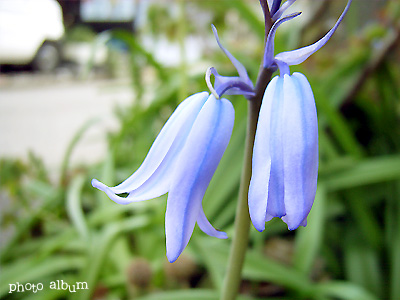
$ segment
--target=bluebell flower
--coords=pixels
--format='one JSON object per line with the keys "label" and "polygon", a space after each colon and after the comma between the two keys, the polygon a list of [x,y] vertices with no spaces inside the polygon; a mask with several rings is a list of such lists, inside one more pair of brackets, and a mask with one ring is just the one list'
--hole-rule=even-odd
{"label": "bluebell flower", "polygon": [[[261,106],[253,150],[252,173],[248,197],[250,217],[255,228],[260,231],[265,230],[265,222],[275,217],[281,218],[288,226],[291,231],[299,226],[306,226],[307,218],[314,200],[317,186],[318,164],[318,130],[317,115],[313,93],[306,77],[299,73],[290,74],[289,66],[301,63],[325,44],[336,30],[350,6],[351,1],[349,1],[344,11],[334,26],[323,38],[312,45],[295,50],[280,53],[274,56],[274,35],[279,25],[298,16],[299,12],[278,19],[272,27],[267,38],[264,60],[264,67],[273,71],[279,69],[280,75],[273,78],[266,88]],[[273,15],[282,14],[287,7],[283,10],[278,8],[282,1],[274,0],[272,3]],[[288,6],[293,2],[288,0]]]}
{"label": "bluebell flower", "polygon": [[311,209],[315,195],[317,183],[318,155],[318,129],[316,109],[312,91],[305,76],[299,73],[294,73],[291,77],[287,74],[274,77],[266,89],[261,107],[253,151],[252,176],[249,191],[249,210],[253,224],[257,230],[262,231],[265,227],[265,222],[270,220],[274,217],[280,217],[287,224],[289,229],[294,229],[301,225],[306,226],[306,218]]}
{"label": "bluebell flower", "polygon": [[[239,76],[229,77],[221,76],[213,67],[207,70],[206,79],[211,95],[206,92],[194,94],[182,102],[168,120],[157,137],[139,169],[123,182],[114,187],[109,187],[95,179],[91,180],[93,187],[103,191],[116,203],[123,204],[152,199],[168,193],[165,223],[167,258],[171,263],[176,260],[188,243],[196,222],[202,231],[211,236],[223,239],[227,238],[226,233],[215,229],[206,218],[202,206],[202,199],[213,175],[229,142],[233,127],[234,119],[234,108],[227,99],[219,98],[224,94],[232,95],[239,94],[249,97],[254,95],[254,88],[245,68],[220,42],[216,29],[212,26],[215,37],[219,46],[231,61],[237,70]],[[214,87],[210,82],[211,73],[215,78]],[[118,196],[127,193],[126,197]]]}
{"label": "bluebell flower", "polygon": [[[109,187],[95,179],[92,180],[92,185],[106,193],[116,203],[123,204],[155,198],[168,192],[167,206],[165,222],[167,257],[170,262],[175,261],[189,242],[196,222],[202,231],[209,235],[219,238],[227,238],[226,233],[216,230],[207,219],[202,208],[202,198],[229,142],[234,122],[234,110],[232,105],[227,99],[217,99],[214,95],[203,92],[191,96],[182,102],[168,120],[157,137],[139,169],[123,182],[114,187]],[[117,194],[128,193],[127,197],[122,197]]]}

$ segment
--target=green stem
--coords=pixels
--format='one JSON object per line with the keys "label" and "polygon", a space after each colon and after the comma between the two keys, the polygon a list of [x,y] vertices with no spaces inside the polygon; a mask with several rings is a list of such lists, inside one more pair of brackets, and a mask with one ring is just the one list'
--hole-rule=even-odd
{"label": "green stem", "polygon": [[271,73],[267,69],[262,69],[257,80],[256,90],[256,94],[248,103],[248,118],[245,148],[245,155],[237,206],[233,240],[231,247],[226,274],[222,289],[221,300],[231,300],[235,299],[238,293],[241,280],[241,274],[247,248],[248,244],[250,221],[248,206],[248,191],[251,177],[253,148],[259,112],[264,91],[271,77]]}
{"label": "green stem", "polygon": [[[235,300],[238,293],[241,281],[241,275],[247,249],[248,245],[249,236],[250,218],[248,208],[248,192],[252,170],[252,158],[254,141],[256,132],[259,113],[263,96],[266,88],[271,79],[272,73],[270,70],[264,68],[262,62],[257,80],[255,90],[256,95],[248,100],[248,116],[244,159],[238,199],[234,229],[234,234],[228,260],[228,266],[222,288],[221,296],[220,300]],[[264,43],[266,43],[267,37],[272,25],[271,17],[269,11],[267,0],[259,0],[264,13],[265,23],[265,38]]]}

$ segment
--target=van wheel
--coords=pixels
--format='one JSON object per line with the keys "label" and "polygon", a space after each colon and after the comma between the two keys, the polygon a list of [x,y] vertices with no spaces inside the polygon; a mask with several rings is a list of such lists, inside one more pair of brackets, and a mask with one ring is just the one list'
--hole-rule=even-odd
{"label": "van wheel", "polygon": [[35,70],[47,72],[54,70],[58,65],[60,62],[61,56],[60,58],[60,53],[59,49],[56,44],[47,42],[45,42],[39,49],[32,63],[32,65]]}

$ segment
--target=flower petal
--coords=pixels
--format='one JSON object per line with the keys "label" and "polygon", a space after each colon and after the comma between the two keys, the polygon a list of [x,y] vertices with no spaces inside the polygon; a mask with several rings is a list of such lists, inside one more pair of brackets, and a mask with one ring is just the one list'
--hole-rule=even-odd
{"label": "flower petal", "polygon": [[167,256],[170,262],[175,261],[188,243],[201,210],[201,204],[203,196],[223,154],[228,144],[232,131],[234,119],[234,110],[232,105],[227,99],[216,100],[214,96],[210,95],[199,114],[187,139],[185,146],[178,158],[178,163],[172,175],[172,181],[167,202],[167,208],[165,221]]}
{"label": "flower petal", "polygon": [[255,228],[260,231],[264,230],[265,226],[269,186],[271,167],[271,151],[270,146],[271,130],[272,105],[275,95],[279,76],[275,76],[268,85],[265,91],[259,115],[253,150],[252,169],[252,174],[249,189],[248,200],[250,217]]}
{"label": "flower petal", "polygon": [[[91,181],[93,186],[105,192],[114,201],[121,204],[126,204],[135,201],[150,199],[165,194],[168,190],[170,180],[170,176],[166,172],[174,163],[177,156],[181,150],[183,145],[198,114],[208,97],[208,92],[203,92],[192,95],[182,102],[168,120],[157,137],[144,161],[137,171],[122,183],[114,187],[109,187],[96,180]],[[146,194],[149,190],[153,188],[153,184],[156,179],[159,181],[156,189],[152,190],[151,194]],[[114,194],[129,193],[131,194],[125,199]],[[135,196],[132,191],[139,189],[135,194],[140,194],[141,198]]]}
{"label": "flower petal", "polygon": [[284,118],[284,81],[282,76],[279,76],[275,92],[271,110],[271,129],[270,127],[271,134],[270,139],[271,171],[270,176],[266,215],[266,222],[274,217],[281,217],[286,214],[284,199],[284,151],[283,138],[285,133],[284,130],[284,124],[286,120]]}
{"label": "flower petal", "polygon": [[204,212],[203,208],[201,208],[197,219],[197,223],[199,227],[202,231],[210,236],[216,237],[222,239],[227,239],[228,237],[226,233],[222,231],[216,230],[211,224],[207,218]]}
{"label": "flower petal", "polygon": [[303,223],[309,213],[315,196],[317,179],[318,159],[318,128],[317,117],[314,99],[310,86],[305,76],[296,72],[293,76],[284,75],[284,125],[283,147],[284,169],[284,198],[286,210],[286,215],[282,218],[287,224],[290,230],[295,229]]}
{"label": "flower petal", "polygon": [[297,65],[305,61],[308,57],[314,53],[326,44],[326,43],[331,37],[336,30],[343,19],[349,8],[352,1],[353,0],[349,0],[343,12],[334,26],[325,36],[315,43],[311,45],[298,49],[290,51],[283,52],[276,55],[275,58],[279,60],[284,62],[289,65]]}
{"label": "flower petal", "polygon": [[106,193],[109,198],[113,201],[119,204],[125,205],[131,203],[135,201],[133,200],[125,198],[127,197],[122,197],[117,195],[113,192],[111,187],[109,187],[96,179],[92,179],[91,183],[93,187],[94,187]]}

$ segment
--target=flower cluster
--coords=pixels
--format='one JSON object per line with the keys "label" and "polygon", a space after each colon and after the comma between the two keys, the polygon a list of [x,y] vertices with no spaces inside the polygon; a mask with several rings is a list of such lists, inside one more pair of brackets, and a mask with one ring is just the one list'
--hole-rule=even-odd
{"label": "flower cluster", "polygon": [[[123,204],[155,198],[168,193],[165,222],[167,257],[170,262],[175,261],[188,243],[196,223],[205,234],[221,238],[227,238],[226,233],[216,230],[207,219],[202,208],[202,198],[230,140],[234,121],[234,110],[232,104],[220,96],[237,94],[243,95],[251,102],[255,94],[255,89],[244,66],[227,50],[220,43],[216,29],[212,26],[218,45],[231,61],[237,70],[239,77],[223,77],[212,67],[206,72],[206,82],[212,94],[205,92],[194,94],[182,102],[168,120],[157,137],[139,169],[123,182],[115,187],[109,187],[93,178],[92,185],[103,191],[116,203]],[[282,16],[286,10],[296,0],[287,0],[282,4],[282,0],[260,0],[263,8],[270,7],[269,13],[274,24],[269,31],[265,48],[263,67],[273,72],[279,69],[280,75],[273,78],[266,88],[261,106],[253,151],[252,175],[248,195],[250,217],[256,229],[260,231],[264,230],[266,222],[275,217],[281,217],[291,231],[301,225],[305,226],[316,192],[318,168],[318,128],[315,104],[311,88],[305,76],[299,73],[290,74],[289,66],[299,64],[319,49],[327,42],[339,25],[350,6],[350,0],[336,24],[321,40],[307,47],[274,55],[274,36],[279,25],[296,17],[301,13]],[[215,77],[214,86],[210,80],[211,74]],[[122,197],[117,194],[127,193],[127,197]]]}

